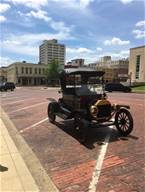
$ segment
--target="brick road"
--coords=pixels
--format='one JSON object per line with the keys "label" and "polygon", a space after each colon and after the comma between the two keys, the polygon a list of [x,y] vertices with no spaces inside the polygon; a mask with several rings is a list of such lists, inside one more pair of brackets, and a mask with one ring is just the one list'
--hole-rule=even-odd
{"label": "brick road", "polygon": [[113,93],[109,94],[109,98],[113,103],[128,104],[131,106],[131,111],[134,121],[134,130],[131,135],[125,138],[121,137],[115,129],[106,128],[94,129],[90,132],[88,142],[84,145],[80,144],[73,130],[73,121],[67,121],[65,122],[61,119],[57,118],[57,121],[55,125],[50,124],[47,119],[47,112],[48,98],[52,97],[56,99],[60,97],[56,89],[43,89],[39,87],[37,88],[21,88],[17,89],[13,92],[1,93],[1,104],[3,108],[13,122],[20,133],[39,159],[42,165],[54,183],[61,192],[82,192],[89,191],[89,186],[92,179],[94,168],[98,159],[99,152],[107,135],[111,134],[109,142],[103,163],[101,173],[95,190],[101,192],[130,192],[134,191],[145,192],[145,130],[144,132],[145,124],[145,94],[121,93]]}

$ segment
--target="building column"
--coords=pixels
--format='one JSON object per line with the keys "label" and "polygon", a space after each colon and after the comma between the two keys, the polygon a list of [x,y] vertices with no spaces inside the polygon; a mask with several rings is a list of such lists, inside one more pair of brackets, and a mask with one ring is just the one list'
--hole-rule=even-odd
{"label": "building column", "polygon": [[34,85],[34,78],[32,76],[31,80],[31,84]]}

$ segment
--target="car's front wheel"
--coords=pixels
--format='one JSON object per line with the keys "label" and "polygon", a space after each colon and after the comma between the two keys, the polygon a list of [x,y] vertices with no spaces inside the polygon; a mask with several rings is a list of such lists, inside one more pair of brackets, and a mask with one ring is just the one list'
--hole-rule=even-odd
{"label": "car's front wheel", "polygon": [[50,103],[48,106],[48,117],[50,122],[53,123],[54,123],[56,118],[55,111],[54,103]]}
{"label": "car's front wheel", "polygon": [[133,119],[130,112],[126,109],[123,108],[121,109],[116,113],[115,118],[115,123],[116,127],[121,134],[121,135],[126,136],[130,134],[132,132],[133,128]]}

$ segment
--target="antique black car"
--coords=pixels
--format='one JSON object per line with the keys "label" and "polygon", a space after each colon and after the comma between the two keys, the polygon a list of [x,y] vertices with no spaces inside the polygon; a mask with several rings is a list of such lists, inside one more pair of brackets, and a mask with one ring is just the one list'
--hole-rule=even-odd
{"label": "antique black car", "polygon": [[50,102],[48,106],[48,117],[50,122],[53,123],[55,122],[56,116],[58,116],[65,120],[68,119],[74,119],[74,130],[79,134],[81,142],[83,142],[87,139],[88,133],[92,127],[105,127],[115,125],[118,131],[124,136],[130,134],[133,129],[133,119],[129,111],[130,107],[126,105],[111,104],[107,97],[107,96],[104,90],[104,83],[103,79],[104,71],[98,71],[91,69],[83,68],[77,69],[69,68],[71,69],[66,69],[60,73],[60,79],[61,91],[62,97],[57,101],[50,97]]}

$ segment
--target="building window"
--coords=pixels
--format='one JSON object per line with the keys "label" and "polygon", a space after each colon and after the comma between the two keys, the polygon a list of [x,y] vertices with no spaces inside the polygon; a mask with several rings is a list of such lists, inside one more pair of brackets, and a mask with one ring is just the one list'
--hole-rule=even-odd
{"label": "building window", "polygon": [[139,75],[140,67],[141,56],[139,55],[137,55],[136,60],[136,79],[139,79]]}
{"label": "building window", "polygon": [[16,67],[16,75],[18,75],[18,67]]}
{"label": "building window", "polygon": [[39,68],[39,74],[41,74],[41,68]]}
{"label": "building window", "polygon": [[28,74],[28,68],[26,66],[26,70],[25,68],[26,71],[26,74]]}
{"label": "building window", "polygon": [[30,68],[30,74],[32,74],[32,68]]}
{"label": "building window", "polygon": [[35,74],[37,74],[37,68],[35,68]]}
{"label": "building window", "polygon": [[22,74],[24,74],[24,68],[23,66],[21,70]]}

